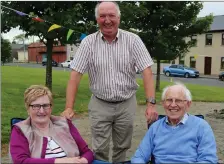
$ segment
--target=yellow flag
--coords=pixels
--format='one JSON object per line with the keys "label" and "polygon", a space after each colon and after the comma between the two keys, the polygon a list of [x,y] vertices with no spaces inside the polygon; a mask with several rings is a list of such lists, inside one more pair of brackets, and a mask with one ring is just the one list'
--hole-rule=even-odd
{"label": "yellow flag", "polygon": [[71,34],[75,31],[70,29],[69,30],[67,34],[67,41],[68,41],[71,35]]}
{"label": "yellow flag", "polygon": [[198,55],[194,55],[195,60],[196,59]]}
{"label": "yellow flag", "polygon": [[48,32],[57,28],[60,28],[62,26],[55,24],[53,24],[48,30]]}

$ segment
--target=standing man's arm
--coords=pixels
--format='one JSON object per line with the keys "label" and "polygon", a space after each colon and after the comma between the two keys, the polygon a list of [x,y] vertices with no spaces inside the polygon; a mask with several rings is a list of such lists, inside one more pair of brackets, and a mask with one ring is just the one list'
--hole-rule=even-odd
{"label": "standing man's arm", "polygon": [[61,114],[61,116],[65,116],[67,119],[71,119],[74,115],[75,114],[73,109],[74,107],[75,100],[78,89],[79,84],[82,76],[87,70],[88,66],[88,61],[90,53],[90,47],[91,47],[89,42],[88,35],[87,37],[83,39],[81,43],[74,56],[74,58],[72,62],[71,63],[70,67],[72,70],[70,76],[70,78],[67,85],[66,96],[66,102],[65,109]]}
{"label": "standing man's arm", "polygon": [[[147,99],[150,98],[155,98],[155,90],[154,85],[153,74],[151,68],[152,67],[146,67],[148,68],[144,69],[142,74],[143,76],[143,82],[145,93]],[[145,115],[147,119],[147,122],[148,124],[157,120],[158,118],[158,114],[155,107],[157,105],[147,102],[147,106],[146,110]]]}
{"label": "standing man's arm", "polygon": [[66,96],[66,104],[65,109],[61,114],[61,116],[65,116],[66,118],[71,119],[75,114],[73,109],[75,101],[77,90],[78,92],[78,88],[82,75],[82,74],[74,70],[72,70],[70,76],[70,78],[67,85]]}
{"label": "standing man's arm", "polygon": [[136,63],[137,68],[141,71],[143,71],[142,76],[143,74],[143,81],[146,99],[150,101],[151,100],[152,100],[150,104],[150,102],[147,103],[147,106],[145,114],[147,121],[148,124],[158,119],[158,114],[155,107],[156,107],[155,104],[152,103],[155,102],[155,92],[153,76],[152,72],[151,67],[154,63],[146,47],[143,42],[139,36],[136,36],[135,42],[134,43],[132,47],[133,47],[133,52]]}

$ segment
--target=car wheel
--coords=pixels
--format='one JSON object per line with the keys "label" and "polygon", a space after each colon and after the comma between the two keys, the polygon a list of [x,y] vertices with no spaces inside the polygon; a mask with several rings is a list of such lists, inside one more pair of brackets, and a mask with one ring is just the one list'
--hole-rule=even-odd
{"label": "car wheel", "polygon": [[189,73],[185,73],[184,77],[187,78],[189,78]]}
{"label": "car wheel", "polygon": [[171,75],[169,71],[165,72],[166,77],[167,76],[170,76]]}
{"label": "car wheel", "polygon": [[70,68],[70,64],[69,63],[68,68]]}
{"label": "car wheel", "polygon": [[224,81],[224,76],[222,76],[221,79],[221,81]]}
{"label": "car wheel", "polygon": [[61,67],[63,67],[63,64],[61,64]]}

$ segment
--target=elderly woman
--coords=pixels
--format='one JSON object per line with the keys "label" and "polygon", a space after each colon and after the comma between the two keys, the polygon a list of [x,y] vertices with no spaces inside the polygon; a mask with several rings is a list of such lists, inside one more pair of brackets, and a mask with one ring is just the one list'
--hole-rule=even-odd
{"label": "elderly woman", "polygon": [[18,123],[13,126],[11,134],[10,143],[10,152],[13,163],[92,163],[93,159],[93,153],[88,147],[86,143],[82,138],[77,130],[70,120],[68,120],[63,117],[55,116],[51,115],[53,104],[52,94],[50,90],[46,87],[39,85],[32,85],[26,90],[24,94],[25,106],[27,110],[29,117],[25,120]]}

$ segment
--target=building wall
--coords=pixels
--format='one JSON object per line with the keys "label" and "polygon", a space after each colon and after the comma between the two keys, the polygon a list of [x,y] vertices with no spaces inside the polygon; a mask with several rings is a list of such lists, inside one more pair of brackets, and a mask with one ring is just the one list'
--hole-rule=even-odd
{"label": "building wall", "polygon": [[[33,45],[31,44],[28,48],[28,54],[29,60],[30,62],[34,62],[41,63],[43,59],[44,58],[45,58],[47,53],[45,52],[47,51],[46,46],[42,45],[33,44]],[[59,63],[64,62],[66,59],[66,47],[64,46],[54,46],[52,52],[52,59]]]}
{"label": "building wall", "polygon": [[24,56],[24,51],[18,51],[18,62],[28,62],[28,51],[25,51],[25,55]]}
{"label": "building wall", "polygon": [[65,60],[72,60],[78,48],[78,44],[77,46],[73,44],[74,45],[67,44],[66,47],[67,55],[67,59]]}
{"label": "building wall", "polygon": [[[193,56],[191,57],[195,56],[196,60],[196,69],[202,74],[204,74],[205,61],[205,57],[210,57],[212,58],[211,69],[211,74],[216,75],[223,71],[224,71],[224,70],[221,70],[221,57],[224,57],[224,46],[221,41],[222,35],[223,32],[218,32],[214,33],[211,34],[213,34],[212,41],[212,45],[205,45],[206,35],[206,34],[197,35],[197,44],[196,46],[191,48],[187,54],[185,55],[184,60],[185,65],[190,66],[190,57]],[[179,59],[176,59],[175,62],[177,64],[179,63]],[[189,40],[189,37],[188,39],[185,40]]]}

